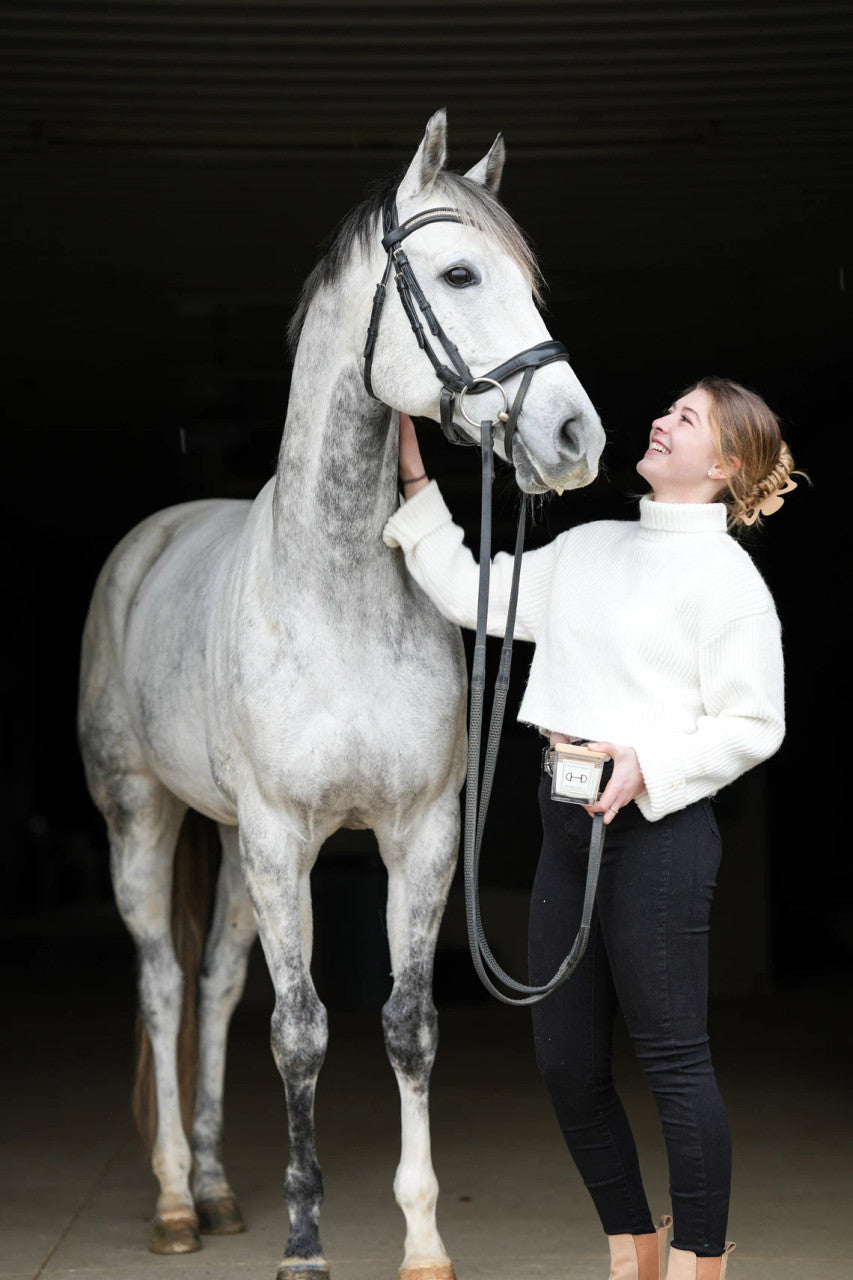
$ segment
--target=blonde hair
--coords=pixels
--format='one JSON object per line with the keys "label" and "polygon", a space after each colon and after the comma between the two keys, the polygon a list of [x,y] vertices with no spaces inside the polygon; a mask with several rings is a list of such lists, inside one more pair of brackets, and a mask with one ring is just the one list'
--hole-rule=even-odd
{"label": "blonde hair", "polygon": [[716,440],[718,460],[723,471],[729,469],[732,459],[740,463],[727,478],[727,489],[720,497],[728,509],[727,523],[730,529],[761,523],[761,506],[786,486],[793,474],[805,475],[794,469],[794,460],[781,432],[779,419],[762,398],[744,386],[724,378],[709,376],[699,380],[681,394],[703,388],[710,397],[709,423]]}

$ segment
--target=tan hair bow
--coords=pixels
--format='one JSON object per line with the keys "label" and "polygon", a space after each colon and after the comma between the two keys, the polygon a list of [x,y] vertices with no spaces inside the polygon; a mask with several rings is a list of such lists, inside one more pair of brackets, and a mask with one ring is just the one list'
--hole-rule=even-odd
{"label": "tan hair bow", "polygon": [[767,516],[776,513],[784,504],[784,496],[797,488],[796,482],[789,478],[785,485],[768,495],[753,509],[749,515],[742,517],[742,522],[747,525],[752,525],[760,515]]}

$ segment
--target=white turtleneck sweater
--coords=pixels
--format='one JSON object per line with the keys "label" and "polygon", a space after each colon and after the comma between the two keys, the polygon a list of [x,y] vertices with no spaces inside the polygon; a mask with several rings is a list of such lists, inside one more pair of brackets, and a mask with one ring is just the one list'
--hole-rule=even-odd
{"label": "white turtleneck sweater", "polygon": [[[518,720],[550,730],[635,748],[646,784],[636,802],[646,819],[654,820],[710,795],[774,753],[784,737],[784,685],[780,627],[771,594],[749,556],[727,533],[724,504],[669,504],[642,497],[639,521],[599,521],[575,527],[523,556],[515,635],[536,644]],[[402,548],[409,571],[446,617],[464,627],[476,627],[478,567],[448,509],[434,480],[393,514],[382,535],[387,546]],[[492,560],[488,633],[504,634],[513,556],[501,552]]]}

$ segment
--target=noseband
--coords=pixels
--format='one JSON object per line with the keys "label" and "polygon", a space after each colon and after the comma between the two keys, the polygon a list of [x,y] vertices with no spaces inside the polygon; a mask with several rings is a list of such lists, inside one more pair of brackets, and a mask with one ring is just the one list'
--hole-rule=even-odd
{"label": "noseband", "polygon": [[[483,394],[496,384],[503,390],[502,383],[523,370],[524,376],[510,408],[504,391],[504,410],[497,416],[504,424],[504,451],[507,461],[512,463],[512,443],[522,405],[535,370],[556,361],[569,360],[568,350],[561,342],[549,339],[518,353],[484,375],[474,376],[456,346],[442,328],[416,278],[402,246],[404,240],[421,227],[440,221],[464,224],[465,220],[456,209],[445,207],[423,210],[399,224],[395,196],[393,192],[384,202],[382,245],[388,255],[385,271],[375,291],[364,352],[364,383],[369,394],[377,399],[372,384],[372,364],[387,287],[392,271],[403,308],[420,348],[425,353],[442,385],[440,400],[440,423],[444,433],[453,444],[473,443],[454,423],[454,407],[458,395],[460,411],[469,423],[477,425],[463,410],[464,396]],[[444,362],[424,330],[418,311],[425,321],[430,334],[440,345],[448,363]]]}
{"label": "noseband", "polygon": [[[551,979],[542,985],[532,986],[514,980],[495,959],[483,931],[479,898],[479,864],[485,821],[492,789],[508,688],[528,497],[525,493],[521,501],[506,629],[494,691],[483,772],[479,779],[486,664],[486,645],[491,546],[491,508],[494,421],[479,422],[482,460],[482,492],[478,610],[471,680],[464,830],[464,879],[469,947],[476,972],[487,990],[504,1004],[527,1005],[540,1001],[571,977],[587,946],[603,847],[603,814],[594,815],[581,924],[571,949]],[[503,410],[496,415],[504,424],[504,450],[507,461],[512,463],[512,442],[522,405],[535,370],[556,361],[569,359],[566,347],[556,340],[546,340],[508,359],[487,374],[474,376],[434,315],[400,244],[419,228],[437,221],[465,223],[460,213],[452,208],[436,208],[417,213],[399,225],[394,193],[383,203],[383,247],[388,255],[385,270],[375,292],[364,352],[364,384],[373,399],[372,362],[389,278],[393,269],[400,299],[418,343],[430,361],[442,387],[440,402],[442,431],[453,444],[471,443],[453,421],[457,397],[460,413],[473,427],[478,425],[464,410],[464,399],[496,387],[503,394]],[[503,382],[522,370],[523,378],[510,408]],[[418,317],[419,310],[450,364],[443,362]],[[515,994],[510,996],[494,984],[496,980]]]}

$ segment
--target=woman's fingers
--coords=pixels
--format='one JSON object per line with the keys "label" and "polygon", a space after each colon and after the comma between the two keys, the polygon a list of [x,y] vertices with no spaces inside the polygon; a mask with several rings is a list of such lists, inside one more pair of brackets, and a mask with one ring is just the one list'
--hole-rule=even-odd
{"label": "woman's fingers", "polygon": [[604,813],[603,822],[605,826],[610,824],[616,816],[621,806],[618,800],[606,801],[606,792],[594,806],[583,805],[582,806],[590,817],[594,817],[596,813]]}
{"label": "woman's fingers", "polygon": [[613,759],[613,770],[606,787],[596,804],[587,810],[591,813],[600,812],[604,814],[604,824],[609,825],[617,815],[620,809],[632,801],[644,788],[645,783],[634,748],[603,741],[597,741],[586,744],[592,749],[606,752]]}
{"label": "woman's fingers", "polygon": [[589,814],[604,813],[604,825],[609,825],[615,817],[621,805],[620,797],[621,791],[619,780],[619,755],[622,749],[614,744],[602,741],[591,741],[586,744],[591,750],[606,752],[614,762],[614,769],[608,784],[596,803],[592,806],[586,807]]}
{"label": "woman's fingers", "polygon": [[401,478],[422,474],[424,468],[418,443],[416,430],[412,418],[408,414],[401,412],[399,416],[399,470]]}
{"label": "woman's fingers", "polygon": [[628,802],[623,799],[623,791],[615,772],[597,801],[591,808],[591,813],[604,813],[604,824],[608,826],[618,812],[623,803]]}
{"label": "woman's fingers", "polygon": [[609,825],[616,816],[622,806],[622,801],[619,789],[608,786],[602,794],[594,808],[594,812],[602,812],[604,816],[604,825]]}

